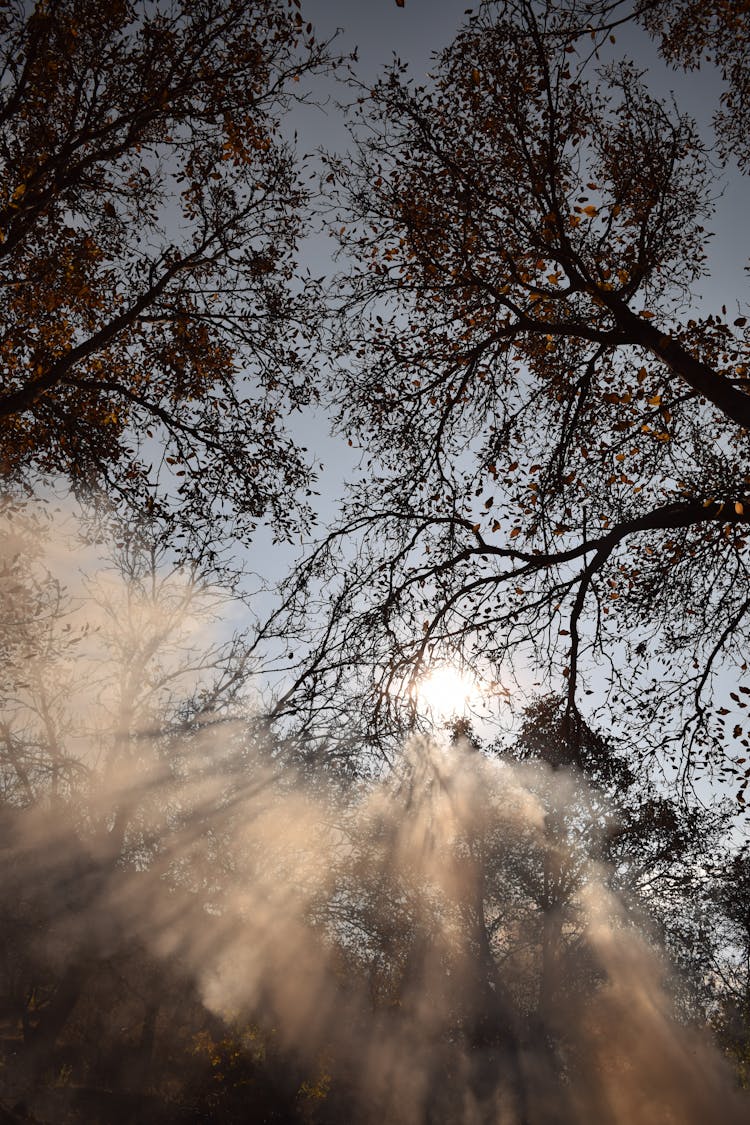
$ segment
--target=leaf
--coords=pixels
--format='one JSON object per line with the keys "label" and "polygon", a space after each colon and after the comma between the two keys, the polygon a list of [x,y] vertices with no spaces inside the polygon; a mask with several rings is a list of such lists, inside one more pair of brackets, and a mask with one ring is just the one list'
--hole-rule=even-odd
{"label": "leaf", "polygon": [[510,538],[512,539],[517,537],[520,533],[520,528],[516,527],[511,530],[510,534]]}
{"label": "leaf", "polygon": [[742,502],[736,501],[734,505],[735,510],[736,514],[740,515],[744,515],[744,506]]}
{"label": "leaf", "polygon": [[598,212],[598,208],[593,205],[589,205],[583,208],[583,213],[591,217],[596,216]]}
{"label": "leaf", "polygon": [[473,68],[471,72],[471,76],[473,81],[475,85],[479,85],[481,81],[481,73],[477,68]]}
{"label": "leaf", "polygon": [[655,313],[649,310],[640,310],[639,316],[645,319],[650,319],[655,317]]}

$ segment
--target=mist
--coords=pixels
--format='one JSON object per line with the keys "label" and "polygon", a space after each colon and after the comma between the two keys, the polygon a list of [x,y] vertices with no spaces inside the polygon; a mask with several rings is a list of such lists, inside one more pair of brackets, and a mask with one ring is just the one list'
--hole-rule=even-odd
{"label": "mist", "polygon": [[669,991],[676,976],[647,918],[614,892],[602,845],[616,821],[576,771],[480,753],[466,740],[416,736],[404,742],[397,764],[375,780],[346,780],[325,767],[302,767],[294,753],[294,734],[279,737],[238,687],[238,645],[212,626],[221,598],[206,576],[168,568],[135,537],[121,546],[118,563],[71,591],[47,567],[69,565],[69,556],[37,520],[11,511],[3,565],[3,648],[9,673],[3,701],[2,904],[0,962],[3,1026],[2,1104],[8,1121],[282,1121],[565,1125],[738,1122],[747,1120],[748,1101],[708,1033],[685,1019]]}

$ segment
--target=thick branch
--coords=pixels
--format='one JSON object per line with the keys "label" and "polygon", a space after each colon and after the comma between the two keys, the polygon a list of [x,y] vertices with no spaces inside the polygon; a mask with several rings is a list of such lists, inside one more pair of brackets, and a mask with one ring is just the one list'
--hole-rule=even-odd
{"label": "thick branch", "polygon": [[121,332],[135,323],[143,311],[153,304],[179,272],[191,268],[200,260],[203,250],[199,250],[168,267],[158,281],[150,287],[120,315],[114,318],[83,342],[63,354],[42,376],[6,395],[0,401],[0,418],[12,417],[30,409],[49,389],[63,382],[69,371],[82,361],[106,348]]}
{"label": "thick branch", "polygon": [[750,431],[750,396],[732,385],[729,381],[692,355],[677,341],[631,311],[621,300],[609,293],[597,290],[597,296],[610,310],[618,323],[633,341],[653,353],[675,374],[686,382],[690,387],[720,410],[724,415],[744,428]]}

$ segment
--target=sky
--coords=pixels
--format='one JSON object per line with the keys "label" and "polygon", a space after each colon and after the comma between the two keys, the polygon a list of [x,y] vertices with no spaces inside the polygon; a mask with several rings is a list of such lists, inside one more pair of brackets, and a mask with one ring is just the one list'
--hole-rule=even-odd
{"label": "sky", "polygon": [[[336,35],[335,50],[344,55],[357,50],[356,75],[371,83],[397,55],[409,64],[410,73],[419,83],[427,78],[434,55],[449,44],[466,17],[467,0],[406,0],[403,9],[391,0],[302,0],[303,15],[313,23],[320,41]],[[316,504],[319,515],[317,527],[288,544],[274,543],[270,530],[260,528],[251,544],[236,544],[237,555],[271,589],[285,578],[291,565],[308,551],[311,540],[335,519],[346,479],[354,476],[359,455],[348,447],[345,437],[331,434],[329,417],[321,410],[291,417],[289,427],[320,471]],[[731,307],[742,290],[740,279],[750,251],[747,225],[744,220],[745,188],[739,177],[728,177],[718,209],[718,234],[713,247],[713,276],[703,289],[706,309],[717,309],[724,303]],[[649,73],[655,92],[667,97],[673,89],[678,107],[695,115],[708,130],[711,107],[717,103],[718,85],[710,70],[687,76],[665,70],[651,41],[632,29],[619,37],[613,50],[626,49]],[[312,153],[321,147],[342,152],[349,142],[344,115],[335,104],[336,97],[346,99],[348,92],[329,77],[320,78],[314,90],[316,105],[294,109],[284,129],[297,132],[300,153]],[[331,243],[319,234],[306,240],[301,247],[301,265],[315,275],[329,273],[335,268],[330,255]],[[274,604],[271,595],[255,595],[250,605],[261,620]],[[228,631],[244,624],[245,607],[239,606],[225,623]],[[256,589],[255,580],[250,579],[248,589]]]}
{"label": "sky", "polygon": [[399,8],[393,0],[315,0],[305,0],[303,10],[323,39],[341,27],[340,43],[347,50],[357,45],[363,76],[372,76],[396,54],[426,74],[432,52],[445,46],[463,20],[467,4],[448,0],[405,0],[404,8]]}
{"label": "sky", "polygon": [[[356,74],[371,82],[393,59],[395,53],[408,63],[415,78],[427,76],[433,54],[447,45],[465,18],[467,4],[448,0],[406,0],[403,9],[390,0],[303,0],[302,13],[314,26],[319,39],[325,41],[336,34],[335,50],[344,55],[357,51]],[[319,513],[318,531],[335,518],[345,480],[353,476],[359,457],[348,446],[343,437],[330,435],[330,421],[322,410],[289,419],[290,430],[308,451],[310,461],[325,467],[319,473],[317,509]],[[335,98],[347,99],[348,92],[326,77],[313,87],[317,105],[294,109],[286,128],[296,131],[301,154],[318,150],[343,151],[349,142],[344,116],[334,103]],[[272,533],[260,527],[249,550],[249,567],[271,585],[284,578],[290,565],[308,545],[311,537],[302,534],[293,544],[274,543]],[[306,240],[302,246],[302,263],[315,277],[335,269],[331,256],[332,243],[319,235]]]}
{"label": "sky", "polygon": [[[335,35],[335,49],[344,56],[356,51],[358,60],[354,67],[357,77],[372,82],[397,55],[407,62],[415,78],[426,78],[434,54],[448,44],[463,21],[467,4],[445,0],[406,0],[403,8],[398,8],[394,0],[303,0],[302,12],[313,24],[319,39],[324,41]],[[314,88],[320,105],[293,111],[290,122],[296,130],[301,152],[322,148],[339,152],[347,147],[349,139],[344,116],[334,103],[335,98],[346,100],[350,93],[329,79],[325,79]],[[297,427],[303,444],[309,447],[312,459],[325,462],[326,468],[321,490],[321,514],[324,519],[332,517],[336,506],[337,485],[351,472],[356,462],[342,438],[329,439],[329,424],[325,416],[313,415]],[[329,253],[332,245],[321,238],[311,238],[303,246],[303,264],[315,275],[334,269]]]}

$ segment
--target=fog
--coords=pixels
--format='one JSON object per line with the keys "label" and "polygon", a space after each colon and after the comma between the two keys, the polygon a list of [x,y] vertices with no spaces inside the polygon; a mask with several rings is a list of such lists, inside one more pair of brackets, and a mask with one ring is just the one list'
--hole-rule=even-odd
{"label": "fog", "polygon": [[32,519],[13,513],[3,571],[3,645],[10,676],[3,701],[2,906],[0,981],[5,1034],[1,1094],[10,1121],[32,1113],[40,1121],[256,1121],[459,1122],[473,1125],[727,1123],[747,1121],[747,1105],[717,1048],[677,1012],[668,987],[674,976],[647,920],[613,892],[600,845],[617,819],[588,797],[583,778],[572,772],[480,753],[467,742],[417,736],[405,742],[397,765],[377,780],[345,781],[332,770],[295,765],[293,732],[280,739],[232,686],[225,706],[215,683],[231,684],[237,652],[209,627],[219,595],[201,576],[158,572],[155,559],[132,542],[125,552],[132,565],[104,572],[71,594],[47,568],[71,557],[54,545],[44,554]]}

